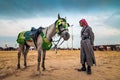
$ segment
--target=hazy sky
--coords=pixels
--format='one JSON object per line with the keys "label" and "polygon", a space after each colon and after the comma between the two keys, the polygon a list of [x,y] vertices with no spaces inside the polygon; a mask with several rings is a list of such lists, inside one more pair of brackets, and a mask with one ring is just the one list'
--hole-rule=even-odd
{"label": "hazy sky", "polygon": [[[37,28],[40,26],[46,27],[55,22],[57,18],[57,14],[60,13],[61,17],[67,17],[67,21],[71,24],[69,25],[74,25],[73,27],[74,43],[74,47],[79,47],[80,45],[80,34],[81,28],[78,23],[80,19],[85,18],[88,22],[91,27],[92,27],[93,31],[95,34],[95,45],[106,44],[120,44],[120,1],[118,0],[0,0],[0,46],[4,46],[4,44],[8,44],[8,46],[14,46],[16,43],[16,39],[19,32],[26,30],[30,30],[33,26]],[[71,37],[70,40],[62,45],[62,47],[71,47]],[[70,33],[72,33],[72,28],[69,28]]]}

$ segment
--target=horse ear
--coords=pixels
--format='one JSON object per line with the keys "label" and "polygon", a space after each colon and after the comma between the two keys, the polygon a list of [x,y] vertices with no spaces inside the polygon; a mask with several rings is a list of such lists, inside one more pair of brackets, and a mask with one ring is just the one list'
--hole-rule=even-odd
{"label": "horse ear", "polygon": [[58,12],[58,19],[60,19],[60,16]]}
{"label": "horse ear", "polygon": [[65,21],[67,19],[65,16]]}
{"label": "horse ear", "polygon": [[67,23],[68,27],[70,27],[70,25],[71,24]]}

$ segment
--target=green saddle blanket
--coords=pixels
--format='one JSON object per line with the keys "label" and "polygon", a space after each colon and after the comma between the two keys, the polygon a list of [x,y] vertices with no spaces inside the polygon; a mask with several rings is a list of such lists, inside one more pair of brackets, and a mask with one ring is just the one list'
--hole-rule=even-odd
{"label": "green saddle blanket", "polygon": [[[25,44],[26,39],[27,40],[31,40],[30,41],[32,40],[33,42],[33,39],[31,37],[32,32],[30,31],[22,31],[24,32],[20,32],[17,39],[17,43],[21,44]],[[43,49],[47,50],[51,49],[52,45],[52,44],[46,37],[42,31],[41,33],[38,33],[41,35],[43,42],[42,46],[43,48]]]}
{"label": "green saddle blanket", "polygon": [[25,40],[32,40],[31,35],[30,37],[31,32],[29,31],[22,31],[24,32],[20,32],[17,39],[17,43],[21,44],[25,44]]}

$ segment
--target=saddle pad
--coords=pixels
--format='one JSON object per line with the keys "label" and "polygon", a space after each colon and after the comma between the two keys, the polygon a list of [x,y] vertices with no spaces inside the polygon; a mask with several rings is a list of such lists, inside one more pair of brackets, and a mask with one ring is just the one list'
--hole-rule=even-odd
{"label": "saddle pad", "polygon": [[31,35],[30,37],[31,32],[29,31],[22,31],[24,32],[20,32],[17,38],[17,43],[21,44],[25,44],[25,40],[32,40]]}
{"label": "saddle pad", "polygon": [[26,31],[28,32],[25,32],[24,37],[25,35],[25,40],[32,40],[31,35],[34,34],[30,31]]}
{"label": "saddle pad", "polygon": [[42,36],[43,44],[42,42],[42,47],[47,50],[51,49],[52,45],[51,41],[49,41],[45,34],[41,31],[39,33],[38,29],[37,31],[26,31],[20,32],[17,39],[17,43],[21,44],[25,44],[26,39],[27,40],[31,40],[29,41],[33,40],[32,41],[34,40],[35,45],[37,43],[35,43],[37,40],[37,38],[39,34]]}
{"label": "saddle pad", "polygon": [[22,31],[24,32],[20,32],[17,38],[17,43],[22,44],[26,43],[25,42],[25,35],[24,37],[25,32],[28,32],[26,31]]}

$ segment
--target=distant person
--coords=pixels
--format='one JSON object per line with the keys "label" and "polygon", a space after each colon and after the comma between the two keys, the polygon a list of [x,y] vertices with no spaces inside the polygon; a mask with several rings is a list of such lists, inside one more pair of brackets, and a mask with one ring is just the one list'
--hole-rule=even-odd
{"label": "distant person", "polygon": [[[92,32],[92,28],[90,27],[85,19],[81,19],[79,22],[80,26],[82,27],[81,34],[81,48],[80,52],[81,50],[80,54],[82,67],[79,69],[77,70],[80,71],[87,71],[87,74],[91,74],[92,73],[91,68],[92,65],[93,67],[93,64],[96,64],[94,53],[93,49],[94,41],[94,33]],[[86,67],[87,64],[87,69]]]}

